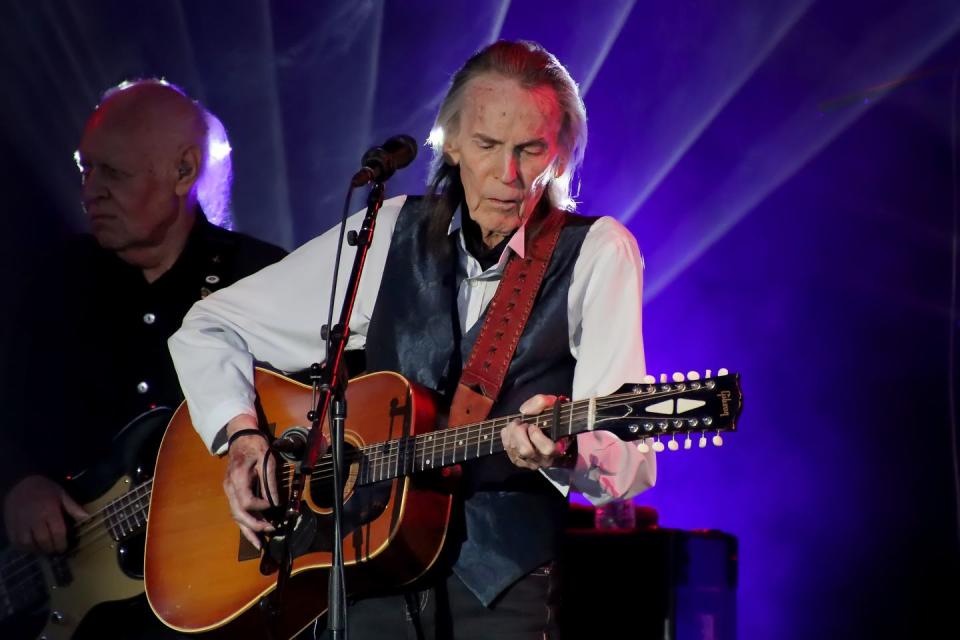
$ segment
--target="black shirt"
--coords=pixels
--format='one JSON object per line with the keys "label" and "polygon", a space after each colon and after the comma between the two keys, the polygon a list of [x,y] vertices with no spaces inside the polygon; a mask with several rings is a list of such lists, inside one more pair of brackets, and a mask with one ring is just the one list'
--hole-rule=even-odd
{"label": "black shirt", "polygon": [[282,258],[286,251],[251,237],[213,226],[200,214],[177,262],[156,281],[148,284],[141,271],[98,246],[90,235],[73,238],[59,255],[34,276],[27,300],[16,306],[20,333],[7,369],[17,368],[15,388],[2,409],[3,466],[0,470],[0,493],[25,474],[40,472],[56,478],[82,470],[107,451],[113,438],[131,419],[156,406],[178,407],[183,398],[166,343],[195,301]]}

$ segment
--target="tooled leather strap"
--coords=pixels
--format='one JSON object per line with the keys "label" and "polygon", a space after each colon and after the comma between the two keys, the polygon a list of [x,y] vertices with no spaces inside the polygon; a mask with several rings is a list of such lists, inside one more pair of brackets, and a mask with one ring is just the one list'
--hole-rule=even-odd
{"label": "tooled leather strap", "polygon": [[531,240],[523,259],[513,254],[508,262],[497,290],[489,305],[482,328],[462,372],[450,409],[448,426],[459,426],[486,419],[500,392],[511,361],[529,317],[564,223],[564,212],[553,209],[543,222],[535,237]]}

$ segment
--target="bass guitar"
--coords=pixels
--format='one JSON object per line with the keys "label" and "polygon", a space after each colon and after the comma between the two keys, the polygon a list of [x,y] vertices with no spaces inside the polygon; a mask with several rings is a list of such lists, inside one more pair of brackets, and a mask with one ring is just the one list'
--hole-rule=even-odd
{"label": "bass guitar", "polygon": [[151,476],[158,444],[172,413],[169,408],[156,408],[134,419],[117,434],[108,455],[102,460],[66,480],[64,484],[71,496],[83,505],[90,517],[75,524],[70,533],[70,545],[65,553],[47,556],[10,549],[0,550],[0,637],[68,640],[86,613],[99,603],[130,598],[143,593],[143,551],[145,526],[152,487]]}

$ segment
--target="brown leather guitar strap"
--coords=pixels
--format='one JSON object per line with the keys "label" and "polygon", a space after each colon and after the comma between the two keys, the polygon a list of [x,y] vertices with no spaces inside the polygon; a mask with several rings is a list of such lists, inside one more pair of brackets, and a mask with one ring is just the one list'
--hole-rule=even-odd
{"label": "brown leather guitar strap", "polygon": [[485,419],[498,396],[511,361],[531,312],[539,289],[564,224],[565,216],[561,210],[551,210],[527,246],[524,259],[513,254],[506,266],[499,286],[489,305],[480,333],[463,370],[451,404],[448,426],[460,426]]}

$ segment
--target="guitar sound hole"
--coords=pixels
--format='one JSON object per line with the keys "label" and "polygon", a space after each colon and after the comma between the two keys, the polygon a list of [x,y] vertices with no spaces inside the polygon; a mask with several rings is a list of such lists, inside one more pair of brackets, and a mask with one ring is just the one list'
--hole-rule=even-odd
{"label": "guitar sound hole", "polygon": [[[331,458],[324,456],[312,476],[310,482],[310,493],[313,504],[322,509],[332,508],[333,500],[333,471]],[[344,500],[349,497],[356,483],[357,474],[359,469],[358,450],[350,442],[344,442],[344,476],[342,480]]]}

